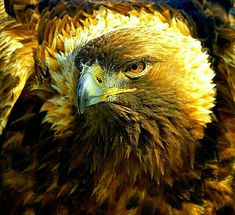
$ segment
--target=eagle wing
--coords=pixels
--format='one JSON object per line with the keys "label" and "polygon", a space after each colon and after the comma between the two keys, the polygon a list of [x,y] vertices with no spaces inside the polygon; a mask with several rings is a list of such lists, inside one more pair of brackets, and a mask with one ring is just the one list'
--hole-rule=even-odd
{"label": "eagle wing", "polygon": [[1,25],[0,30],[0,71],[0,96],[1,100],[0,107],[0,134],[2,134],[3,130],[7,123],[10,113],[26,84],[28,79],[34,72],[34,62],[32,48],[37,45],[37,41],[35,35],[36,34],[35,29],[28,29],[26,26],[14,19],[9,17],[5,11],[3,1],[0,1],[0,21]]}

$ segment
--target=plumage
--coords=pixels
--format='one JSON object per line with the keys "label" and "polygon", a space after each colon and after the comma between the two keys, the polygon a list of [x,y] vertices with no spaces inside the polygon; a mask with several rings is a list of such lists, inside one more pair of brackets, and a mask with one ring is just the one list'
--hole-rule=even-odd
{"label": "plumage", "polygon": [[0,142],[1,149],[0,164],[0,211],[4,214],[82,214],[149,215],[154,214],[235,214],[235,77],[234,6],[232,1],[181,1],[175,0],[163,1],[125,1],[121,2],[105,1],[14,0],[8,1],[0,0]]}

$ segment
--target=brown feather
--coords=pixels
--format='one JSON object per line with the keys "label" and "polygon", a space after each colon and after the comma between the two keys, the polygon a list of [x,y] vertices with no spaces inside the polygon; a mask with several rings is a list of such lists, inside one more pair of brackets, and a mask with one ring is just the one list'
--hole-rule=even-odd
{"label": "brown feather", "polygon": [[[166,4],[160,3],[132,1],[126,2],[98,1],[60,1],[16,0],[6,1],[0,0],[0,143],[1,147],[0,168],[0,210],[7,214],[63,214],[103,214],[107,215],[176,214],[233,214],[235,210],[235,163],[235,110],[234,17],[218,3],[210,1],[197,1],[195,8],[201,15],[214,24],[214,32],[204,39],[200,34],[200,23],[196,23],[189,10],[174,9]],[[150,57],[153,65],[150,72],[143,78],[132,81],[122,76],[110,80],[109,85],[116,84],[118,79],[125,80],[126,86],[138,88],[136,92],[118,95],[115,102],[92,106],[81,116],[77,110],[77,86],[80,75],[79,61],[98,60],[104,71],[115,71],[113,78],[128,61]],[[215,63],[210,65],[210,59],[214,59]],[[217,21],[213,18],[220,13]],[[208,41],[211,46],[205,46]]]}

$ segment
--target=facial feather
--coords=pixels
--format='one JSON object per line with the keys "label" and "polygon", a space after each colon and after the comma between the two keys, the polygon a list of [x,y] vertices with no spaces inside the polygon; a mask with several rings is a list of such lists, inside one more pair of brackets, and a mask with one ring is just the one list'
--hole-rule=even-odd
{"label": "facial feather", "polygon": [[[129,17],[121,16],[112,11],[101,8],[101,12],[96,17],[96,24],[88,24],[84,29],[75,31],[83,33],[87,32],[86,36],[77,34],[77,36],[69,39],[69,43],[65,42],[68,40],[66,36],[61,35],[58,37],[64,37],[66,49],[66,44],[74,44],[74,48],[69,48],[72,51],[58,54],[47,55],[47,62],[55,88],[61,79],[61,84],[68,83],[67,87],[61,87],[64,93],[68,95],[67,91],[75,92],[76,85],[71,78],[69,82],[64,82],[65,76],[76,77],[79,72],[74,66],[74,61],[79,49],[84,47],[89,49],[90,57],[92,52],[99,56],[103,61],[108,62],[114,66],[120,65],[129,60],[140,58],[147,55],[160,61],[155,68],[160,71],[150,71],[149,78],[163,77],[171,82],[171,85],[175,84],[175,87],[182,90],[181,94],[188,95],[184,100],[189,105],[188,110],[196,121],[200,120],[201,128],[197,131],[195,129],[195,135],[202,136],[202,129],[205,124],[210,122],[209,111],[213,107],[214,93],[213,87],[208,80],[212,80],[213,74],[209,64],[206,53],[201,52],[200,43],[194,39],[189,35],[185,34],[186,30],[182,33],[180,26],[186,28],[184,24],[179,21],[173,21],[170,25],[161,21],[158,13],[153,15],[143,12],[147,16],[141,16],[142,18],[132,15]],[[51,114],[56,114],[57,118],[61,115],[55,113],[65,106],[61,100],[60,106],[56,105],[58,110],[52,109]],[[197,95],[201,95],[202,100],[195,99],[192,101],[187,101],[187,99],[192,99],[192,93],[200,91]],[[44,108],[41,110],[47,110],[48,114],[45,120],[55,124],[55,120],[50,119],[50,109]],[[108,21],[110,19],[109,28],[102,32],[100,30],[105,28],[99,26]],[[61,123],[61,126],[67,127],[67,125],[72,123],[72,117],[68,116],[71,120]],[[70,109],[74,104],[74,100],[72,96],[67,104],[71,104]],[[182,59],[183,53],[188,53],[186,58]],[[117,22],[119,19],[120,26],[111,24]],[[55,71],[50,65],[57,65]],[[176,72],[178,75],[178,80],[174,79]],[[147,26],[141,31],[143,23]],[[57,102],[62,99],[60,94],[60,99],[54,98]],[[84,42],[84,37],[91,41]],[[97,29],[95,36],[93,34],[94,29]],[[198,80],[203,76],[205,80]],[[88,22],[93,23],[89,17]],[[135,24],[135,28],[133,28],[133,21]],[[192,56],[199,56],[201,57],[195,58]],[[102,35],[99,38],[97,33]],[[89,46],[94,46],[94,48],[89,48]],[[188,81],[193,80],[193,84]],[[194,89],[189,89],[192,85]],[[78,38],[83,39],[79,42]],[[98,56],[91,56],[94,58]],[[63,99],[65,101],[69,100]]]}
{"label": "facial feather", "polygon": [[[40,209],[39,213],[43,214],[48,211],[69,214],[78,213],[133,214],[206,214],[229,205],[233,206],[232,185],[232,171],[234,167],[231,161],[234,156],[232,124],[233,84],[231,69],[227,64],[232,65],[232,45],[223,53],[223,45],[213,44],[210,50],[214,49],[221,54],[216,78],[209,62],[209,53],[204,50],[203,46],[208,47],[211,37],[205,40],[199,29],[191,16],[195,8],[189,12],[170,9],[158,3],[100,2],[60,1],[34,3],[27,1],[14,1],[4,2],[8,9],[16,10],[9,15],[16,16],[17,22],[24,21],[24,29],[19,23],[14,30],[8,26],[8,31],[26,39],[12,40],[18,43],[12,45],[8,42],[7,52],[13,46],[11,71],[18,72],[23,82],[16,90],[18,97],[9,119],[9,124],[0,139],[3,143],[2,173],[0,204],[3,197],[9,203],[8,194],[13,200],[9,207],[14,205],[17,211],[27,207],[25,213]],[[86,71],[100,75],[103,89],[114,89],[102,102],[91,105],[85,105],[85,111],[79,111],[78,86]],[[25,36],[29,31],[24,32],[26,25],[28,29],[35,29],[35,43],[29,43],[31,37]],[[131,75],[127,73],[131,70],[138,70],[138,64],[143,73]],[[27,70],[31,71],[29,79],[21,75]],[[10,83],[8,77],[3,76],[4,87]],[[230,32],[223,33],[229,42],[232,36]],[[0,11],[0,19],[6,22],[6,16]],[[27,49],[15,47],[20,44],[26,45]],[[167,1],[167,5],[175,2],[180,5],[180,1]],[[213,122],[215,113],[219,123]],[[18,71],[18,62],[24,66]],[[217,83],[218,96],[213,82]],[[35,10],[34,16],[26,19]],[[9,38],[0,32],[4,39]],[[182,5],[188,3],[192,1],[184,1]],[[93,75],[91,81],[97,81]],[[134,68],[129,66],[135,62]],[[0,0],[0,10],[3,4]],[[98,74],[93,71],[98,68]],[[217,102],[214,108],[216,96]]]}
{"label": "facial feather", "polygon": [[[118,181],[128,180],[134,183],[145,172],[151,176],[157,183],[170,182],[171,175],[183,168],[191,169],[194,165],[194,155],[198,140],[203,137],[205,125],[211,121],[211,109],[214,105],[215,90],[212,81],[214,74],[210,67],[207,54],[203,52],[200,42],[192,37],[184,24],[177,20],[173,19],[171,24],[164,22],[158,15],[142,12],[141,19],[137,14],[126,17],[101,7],[99,13],[94,12],[94,18],[88,18],[83,29],[75,29],[72,24],[69,32],[72,36],[74,30],[77,36],[69,37],[65,34],[60,34],[54,38],[53,46],[56,47],[56,41],[59,37],[65,41],[64,52],[56,53],[49,46],[45,51],[45,61],[51,76],[51,86],[58,94],[44,103],[42,110],[47,112],[44,121],[52,124],[51,128],[55,131],[57,138],[67,135],[75,137],[74,144],[79,144],[83,153],[87,154],[90,161],[90,171],[98,171],[98,177],[105,178],[104,174],[113,170],[117,171],[122,165],[125,179]],[[89,108],[85,114],[80,116],[76,111],[76,89],[81,69],[84,65],[88,67],[95,63],[99,63],[104,72],[106,85],[110,87],[117,86],[137,88],[137,91],[127,95],[123,94],[112,96],[107,103],[99,104]],[[148,60],[152,67],[146,75],[136,80],[130,80],[122,74],[124,65],[131,61]],[[97,184],[94,194],[101,202],[110,195],[109,191],[109,184]],[[106,190],[102,197],[99,196],[102,190]],[[130,170],[134,164],[140,167]],[[104,27],[106,22],[108,28]]]}

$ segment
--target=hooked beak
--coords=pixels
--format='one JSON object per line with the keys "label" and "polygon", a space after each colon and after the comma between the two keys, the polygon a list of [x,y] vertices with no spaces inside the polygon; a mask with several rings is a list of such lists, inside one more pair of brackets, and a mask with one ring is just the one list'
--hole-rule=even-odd
{"label": "hooked beak", "polygon": [[89,106],[94,105],[101,102],[105,102],[109,96],[126,92],[132,92],[137,90],[136,88],[130,89],[122,89],[114,87],[115,88],[107,88],[105,87],[103,70],[102,69],[98,64],[93,64],[92,66],[84,70],[82,73],[78,83],[77,92],[78,110],[80,114],[84,113],[86,107]]}
{"label": "hooked beak", "polygon": [[80,113],[84,112],[86,106],[90,106],[100,102],[104,101],[104,95],[103,97],[105,90],[103,84],[103,79],[102,75],[99,71],[98,73],[99,68],[94,68],[94,66],[92,66],[84,72],[81,76],[79,80],[77,91],[78,107]]}

